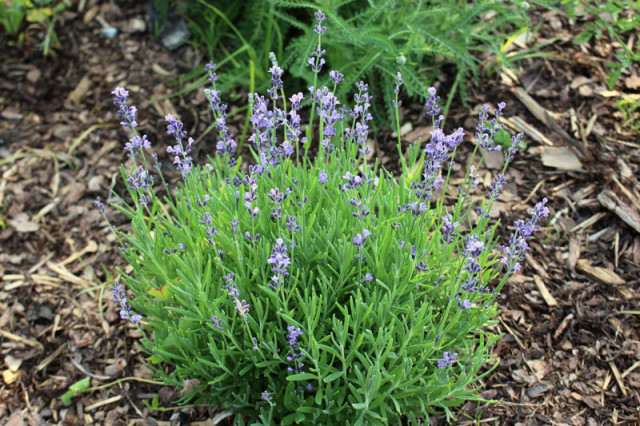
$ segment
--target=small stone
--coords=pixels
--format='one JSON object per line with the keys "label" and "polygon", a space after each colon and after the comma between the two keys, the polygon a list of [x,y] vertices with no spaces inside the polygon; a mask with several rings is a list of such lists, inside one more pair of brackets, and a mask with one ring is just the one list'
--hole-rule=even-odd
{"label": "small stone", "polygon": [[128,33],[138,33],[146,31],[146,23],[144,19],[138,18],[131,18],[127,23],[125,31]]}
{"label": "small stone", "polygon": [[26,79],[32,83],[36,83],[39,80],[41,76],[41,72],[39,69],[35,68],[26,73]]}
{"label": "small stone", "polygon": [[106,27],[101,30],[101,34],[110,40],[115,38],[116,37],[118,33],[118,29],[114,27]]}

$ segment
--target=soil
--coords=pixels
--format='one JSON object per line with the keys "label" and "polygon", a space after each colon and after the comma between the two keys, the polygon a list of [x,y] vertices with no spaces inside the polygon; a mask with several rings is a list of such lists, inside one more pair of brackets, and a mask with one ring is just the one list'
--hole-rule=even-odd
{"label": "soil", "polygon": [[[155,412],[146,407],[157,394],[160,407],[171,407],[176,391],[150,383],[150,372],[136,343],[137,331],[121,321],[108,291],[118,268],[125,268],[112,235],[92,204],[98,195],[105,199],[119,178],[118,166],[127,159],[122,149],[128,133],[119,127],[110,92],[117,86],[127,86],[139,108],[139,127],[154,143],[154,148],[163,159],[164,117],[168,112],[184,120],[190,134],[201,135],[210,123],[201,92],[160,99],[176,92],[175,79],[205,61],[201,52],[190,46],[167,51],[152,34],[138,30],[145,14],[144,5],[90,0],[62,14],[63,23],[57,27],[60,43],[55,56],[43,57],[35,42],[41,31],[31,25],[23,49],[12,47],[4,34],[0,39],[0,341],[3,361],[0,388],[0,424],[216,424],[221,418],[218,407],[192,407]],[[459,409],[456,424],[640,424],[640,140],[615,105],[622,93],[638,92],[640,70],[637,64],[624,71],[614,90],[606,90],[606,62],[612,60],[616,45],[605,36],[582,45],[571,43],[580,28],[558,12],[533,9],[532,23],[539,27],[528,47],[554,40],[541,49],[549,55],[520,60],[513,71],[501,70],[470,82],[464,103],[455,102],[446,120],[473,130],[480,105],[506,101],[505,124],[512,132],[527,124],[526,144],[507,173],[508,185],[493,214],[505,225],[525,216],[538,200],[548,197],[551,216],[533,243],[520,272],[509,279],[498,301],[502,311],[494,330],[504,335],[493,350],[500,365],[484,379],[483,397],[497,401],[493,404],[468,403]],[[404,139],[410,143],[429,134],[421,105],[405,99],[402,114],[413,126],[405,129]],[[380,130],[374,143],[375,154],[388,169],[398,168],[393,132]],[[75,396],[68,406],[60,401],[69,386],[86,377],[105,388]],[[480,177],[483,192],[501,166],[500,157],[491,157]],[[213,152],[215,141],[211,135],[198,141],[199,156]],[[469,130],[457,161],[461,162],[473,147],[473,132]],[[113,40],[103,36],[101,19],[121,30]],[[232,131],[239,135],[244,117],[237,113],[232,120]],[[107,214],[116,225],[124,224],[124,218],[112,211]],[[439,84],[445,89],[448,75],[443,71]],[[637,45],[638,31],[626,36]],[[432,423],[444,423],[442,416],[431,416]],[[503,225],[503,239],[511,231]]]}

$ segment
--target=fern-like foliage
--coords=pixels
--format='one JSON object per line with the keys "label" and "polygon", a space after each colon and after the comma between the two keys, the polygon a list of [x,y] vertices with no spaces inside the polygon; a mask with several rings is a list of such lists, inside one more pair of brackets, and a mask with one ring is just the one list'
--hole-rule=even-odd
{"label": "fern-like foliage", "polygon": [[[341,71],[345,76],[345,83],[340,86],[341,95],[353,90],[355,83],[361,80],[368,82],[375,96],[379,119],[390,120],[391,114],[380,114],[382,105],[391,106],[395,73],[400,71],[405,81],[404,89],[413,98],[422,98],[443,64],[454,64],[456,71],[455,81],[450,82],[454,89],[463,89],[468,78],[479,74],[480,64],[479,56],[486,53],[499,53],[500,43],[526,24],[527,18],[519,0],[249,0],[242,2],[231,0],[221,0],[211,3],[235,25],[235,30],[217,16],[211,17],[211,8],[202,5],[206,0],[190,0],[187,14],[193,26],[214,28],[206,38],[210,53],[218,60],[242,47],[244,43],[250,43],[258,61],[255,68],[264,70],[270,50],[275,52],[281,65],[297,80],[299,90],[305,90],[313,80],[307,61],[318,40],[312,30],[315,23],[313,13],[320,8],[327,16],[325,24],[329,29],[322,37],[322,48],[326,50],[327,68]],[[247,67],[241,60],[251,60],[248,48],[246,53],[235,59],[240,63],[231,70],[235,77],[244,75],[248,83]],[[268,84],[268,75],[262,75],[256,86]],[[214,21],[219,27],[218,31],[211,25]],[[287,81],[290,88],[296,82]],[[239,39],[237,32],[243,35],[243,40]]]}

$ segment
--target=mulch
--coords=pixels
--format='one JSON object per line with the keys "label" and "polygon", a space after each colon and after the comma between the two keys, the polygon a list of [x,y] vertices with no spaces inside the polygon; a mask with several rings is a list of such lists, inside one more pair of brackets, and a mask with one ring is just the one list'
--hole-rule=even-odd
{"label": "mulch", "polygon": [[[140,130],[154,142],[154,150],[164,157],[164,117],[168,112],[185,120],[190,134],[199,135],[211,124],[202,93],[196,92],[179,97],[160,99],[176,91],[175,78],[205,61],[200,51],[188,45],[169,52],[149,33],[139,31],[145,10],[135,2],[122,3],[120,10],[113,1],[83,1],[84,9],[63,12],[64,24],[57,27],[61,43],[56,56],[44,58],[34,44],[39,33],[31,27],[25,48],[8,47],[8,37],[0,38],[0,341],[3,361],[0,388],[0,422],[7,424],[216,424],[220,419],[218,407],[171,408],[177,391],[154,384],[136,341],[137,331],[121,321],[108,291],[119,268],[126,269],[113,238],[92,203],[98,195],[105,200],[118,179],[126,132],[119,127],[110,92],[117,86],[127,86],[139,111]],[[457,424],[566,424],[571,425],[640,424],[640,139],[625,122],[615,103],[623,93],[638,92],[638,64],[624,72],[615,90],[606,89],[606,66],[616,47],[606,36],[580,46],[571,43],[580,28],[559,13],[534,9],[531,21],[540,28],[528,48],[554,38],[543,50],[551,55],[518,61],[515,70],[489,74],[469,85],[464,104],[455,101],[446,123],[463,125],[468,132],[458,163],[470,152],[477,113],[483,103],[508,102],[504,124],[510,131],[525,131],[527,144],[508,171],[506,191],[493,212],[500,219],[503,242],[514,220],[525,216],[537,201],[547,196],[551,212],[547,225],[538,233],[520,273],[509,279],[498,300],[502,312],[492,330],[504,335],[492,350],[500,365],[484,379],[482,397],[498,401],[494,404],[468,403],[459,409]],[[403,129],[404,140],[412,142],[429,134],[420,104],[405,100],[403,116],[413,124]],[[377,158],[389,169],[398,168],[393,132],[381,130],[373,144]],[[59,401],[69,386],[88,376],[93,386],[108,385],[96,391],[77,395],[68,406]],[[484,189],[501,167],[500,157],[492,157],[479,175]],[[202,157],[214,151],[215,139],[210,135],[198,142]],[[121,30],[112,41],[100,32],[106,22]],[[166,411],[151,411],[147,405],[156,396]],[[239,134],[244,116],[233,115],[232,130]],[[113,224],[126,227],[123,217],[109,211]],[[444,423],[442,416],[431,416],[432,423]],[[637,30],[628,42],[637,46]],[[439,84],[446,88],[446,73]]]}

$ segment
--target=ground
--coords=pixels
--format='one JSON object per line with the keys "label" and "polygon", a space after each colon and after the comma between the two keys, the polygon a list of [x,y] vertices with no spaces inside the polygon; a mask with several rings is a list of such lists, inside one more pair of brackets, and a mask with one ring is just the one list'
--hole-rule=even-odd
{"label": "ground", "polygon": [[[162,157],[164,114],[173,113],[189,124],[189,134],[201,134],[210,123],[201,92],[145,103],[175,92],[175,77],[203,62],[201,54],[189,45],[170,52],[149,33],[135,31],[145,12],[141,5],[117,9],[112,2],[88,1],[83,10],[66,11],[59,32],[61,44],[55,57],[43,57],[33,43],[21,50],[9,46],[7,37],[0,38],[0,258],[0,334],[3,380],[0,384],[0,422],[8,424],[156,424],[215,423],[221,420],[216,406],[152,412],[143,404],[158,394],[160,406],[171,406],[175,390],[144,382],[151,377],[136,343],[137,331],[120,320],[108,290],[118,267],[125,268],[112,237],[92,203],[98,195],[106,199],[117,178],[127,132],[119,128],[110,93],[117,86],[127,86],[139,108],[140,128],[149,135]],[[455,101],[446,123],[460,123],[468,130],[459,163],[473,146],[473,130],[479,105],[506,101],[505,125],[512,131],[526,130],[527,147],[521,151],[507,175],[509,184],[494,214],[504,223],[501,234],[508,237],[508,224],[526,215],[538,199],[548,198],[551,215],[528,254],[522,271],[509,280],[498,301],[502,311],[494,330],[504,335],[493,350],[500,365],[484,380],[483,396],[496,404],[467,404],[459,410],[457,424],[640,424],[640,305],[639,301],[640,235],[639,137],[626,124],[615,104],[621,93],[638,91],[639,67],[625,70],[615,91],[606,90],[606,65],[615,47],[606,36],[578,47],[570,41],[579,29],[559,13],[534,10],[532,20],[539,28],[529,47],[554,38],[543,50],[551,55],[520,60],[515,71],[486,74],[471,84],[465,95],[466,106]],[[404,139],[410,143],[429,133],[420,105],[406,100],[402,114],[413,125],[405,130]],[[398,166],[390,132],[381,130],[374,143],[377,157],[391,170]],[[99,390],[76,396],[68,406],[59,400],[72,383],[90,376],[92,386],[109,385]],[[122,31],[113,41],[102,36],[98,15]],[[481,175],[481,187],[486,187],[501,165],[495,157]],[[212,153],[212,136],[198,142],[200,153]],[[119,225],[125,221],[113,211],[108,215]],[[443,70],[440,86],[447,89],[447,75]],[[27,36],[37,37],[38,28],[29,30]],[[637,46],[638,31],[628,41]],[[442,416],[432,416],[432,422],[443,423]]]}

